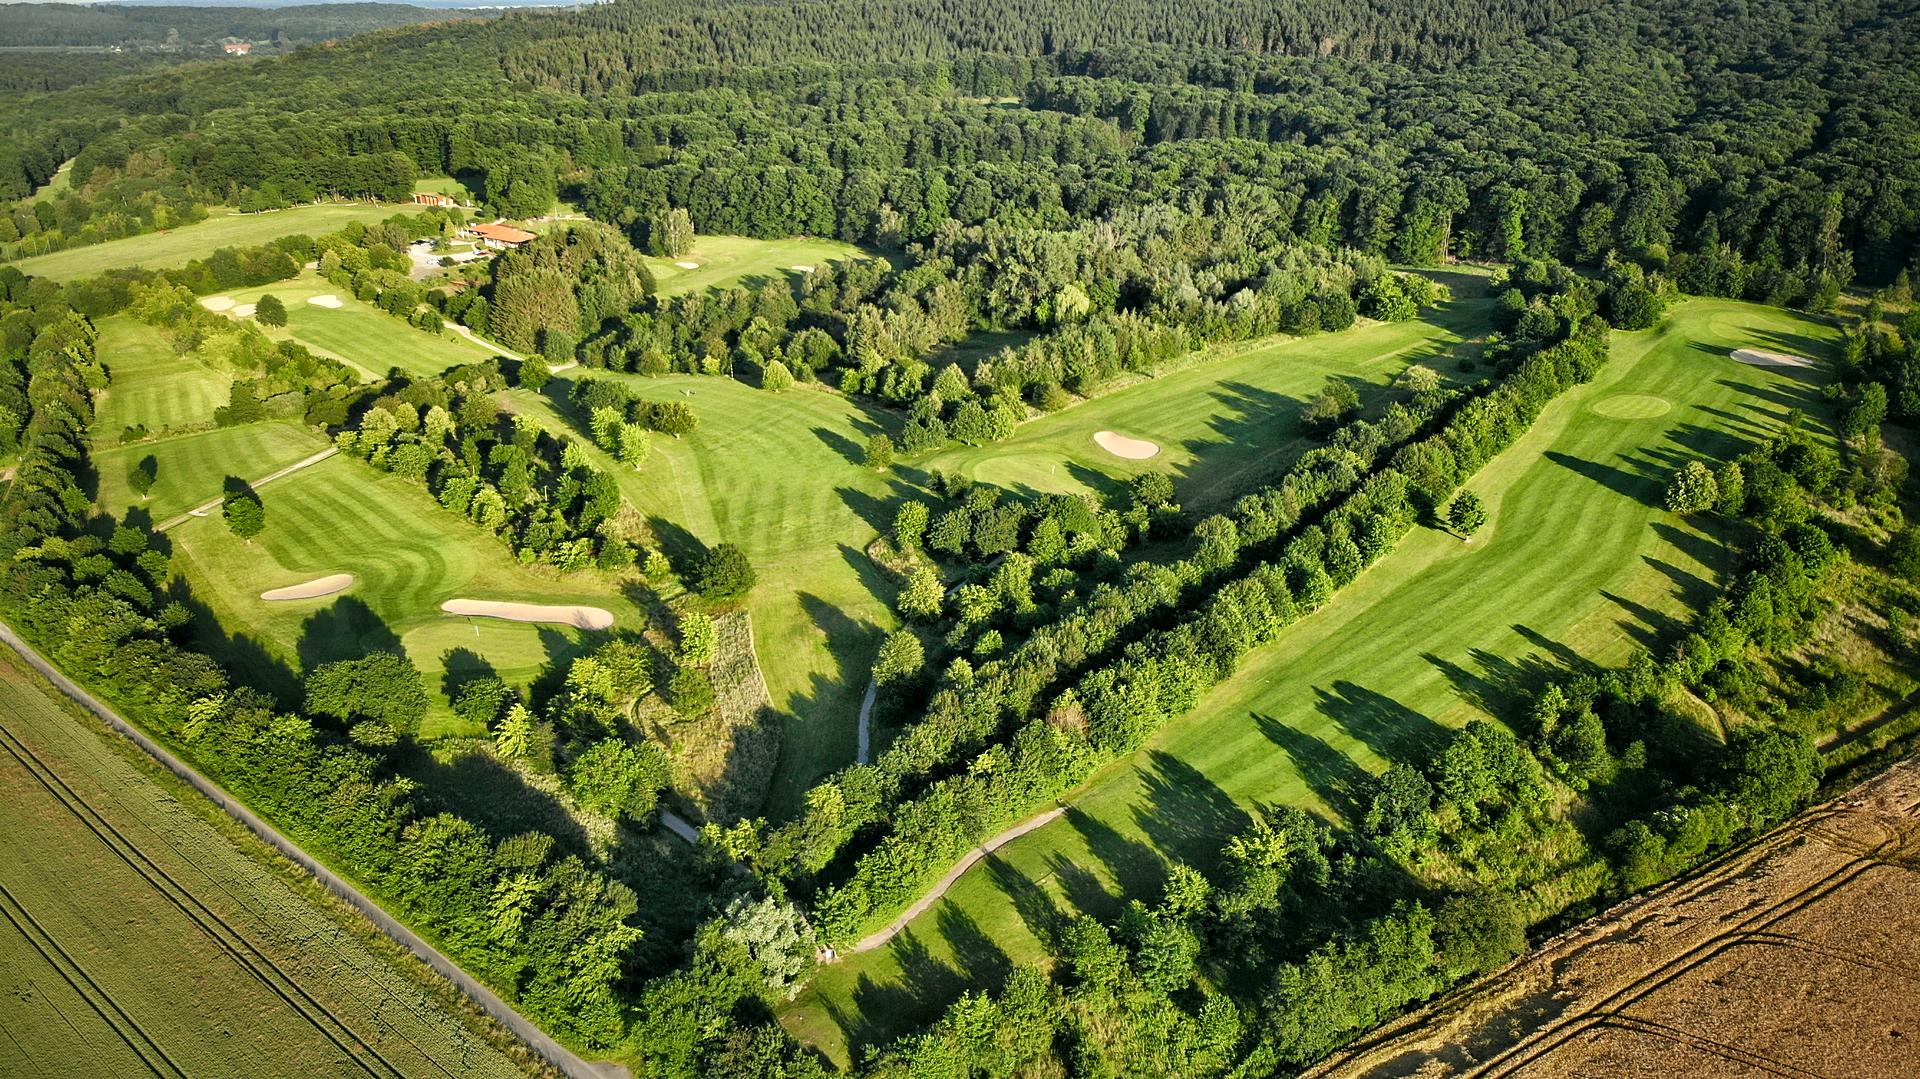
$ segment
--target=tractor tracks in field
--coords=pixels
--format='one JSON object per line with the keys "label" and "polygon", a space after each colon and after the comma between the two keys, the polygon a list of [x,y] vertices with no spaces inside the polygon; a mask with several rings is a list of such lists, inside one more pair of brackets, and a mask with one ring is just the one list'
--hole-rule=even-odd
{"label": "tractor tracks in field", "polygon": [[374,928],[407,950],[570,1079],[625,1079],[630,1074],[623,1064],[590,1062],[566,1048],[468,972],[243,804],[78,685],[24,641],[12,627],[0,621],[0,643],[16,652],[24,663],[48,681],[54,690],[75,702],[180,779],[367,919]]}
{"label": "tractor tracks in field", "polygon": [[0,917],[10,923],[47,963],[155,1075],[189,1079],[189,1073],[170,1057],[156,1039],[117,1003],[114,999],[4,885],[0,885]]}
{"label": "tractor tracks in field", "polygon": [[[314,998],[264,952],[147,855],[98,812],[11,730],[0,722],[0,747],[121,861],[141,877],[247,973],[278,998],[370,1076],[407,1079],[408,1073],[383,1055],[326,1006]],[[443,1073],[455,1074],[436,1062]]]}

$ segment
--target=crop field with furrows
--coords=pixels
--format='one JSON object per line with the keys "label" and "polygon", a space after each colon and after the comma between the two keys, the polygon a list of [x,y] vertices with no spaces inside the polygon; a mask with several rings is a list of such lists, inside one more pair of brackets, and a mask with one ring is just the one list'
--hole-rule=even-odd
{"label": "crop field with furrows", "polygon": [[419,980],[427,974],[402,969],[380,940],[325,897],[305,893],[270,868],[263,848],[214,810],[68,705],[8,654],[0,659],[0,988],[0,1074],[187,1077],[309,1075],[381,1077],[521,1076],[522,1070]]}

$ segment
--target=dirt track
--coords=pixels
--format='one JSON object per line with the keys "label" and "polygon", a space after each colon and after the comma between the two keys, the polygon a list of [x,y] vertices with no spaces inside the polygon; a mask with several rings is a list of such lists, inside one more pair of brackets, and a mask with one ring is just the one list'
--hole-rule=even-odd
{"label": "dirt track", "polygon": [[1920,758],[1909,759],[1705,870],[1624,905],[1555,938],[1502,971],[1409,1016],[1308,1073],[1317,1076],[1412,1077],[1495,1076],[1675,1079],[1680,1076],[1806,1076],[1887,1079],[1920,1075]]}

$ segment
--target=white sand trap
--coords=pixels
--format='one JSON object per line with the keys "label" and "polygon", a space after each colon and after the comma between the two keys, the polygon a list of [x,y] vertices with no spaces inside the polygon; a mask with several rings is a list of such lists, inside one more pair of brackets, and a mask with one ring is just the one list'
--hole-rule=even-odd
{"label": "white sand trap", "polygon": [[311,305],[332,309],[338,309],[344,307],[343,303],[335,294],[325,294],[311,297],[306,301]]}
{"label": "white sand trap", "polygon": [[232,308],[231,314],[240,317],[251,317],[255,315],[257,304],[248,303],[246,304],[240,304]]}
{"label": "white sand trap", "polygon": [[680,268],[690,270],[699,268],[701,264],[691,261],[678,261],[674,264]]}
{"label": "white sand trap", "polygon": [[587,630],[602,630],[612,627],[614,618],[611,612],[595,607],[563,605],[545,605],[465,599],[452,599],[443,603],[440,609],[451,614],[469,616],[490,617],[523,622],[564,624]]}
{"label": "white sand trap", "polygon": [[816,268],[810,265],[794,265],[790,267],[791,270],[803,273],[811,273]]}
{"label": "white sand trap", "polygon": [[199,302],[206,309],[213,312],[225,312],[235,307],[235,301],[229,296],[210,296],[202,298]]}
{"label": "white sand trap", "polygon": [[1154,457],[1159,451],[1158,445],[1149,441],[1129,437],[1110,431],[1100,431],[1093,434],[1093,439],[1100,447],[1121,458],[1132,460],[1144,460]]}
{"label": "white sand trap", "polygon": [[1749,349],[1738,349],[1732,352],[1732,358],[1741,363],[1758,366],[1793,367],[1809,368],[1814,366],[1813,361],[1803,357],[1780,353]]}
{"label": "white sand trap", "polygon": [[349,573],[336,573],[295,585],[266,591],[260,594],[260,599],[268,601],[283,601],[319,598],[335,594],[345,590],[354,583],[355,577]]}

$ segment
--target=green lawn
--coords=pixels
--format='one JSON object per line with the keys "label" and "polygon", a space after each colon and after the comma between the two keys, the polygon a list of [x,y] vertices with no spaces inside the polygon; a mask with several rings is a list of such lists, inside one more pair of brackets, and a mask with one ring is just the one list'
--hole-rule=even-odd
{"label": "green lawn", "polygon": [[[914,463],[927,469],[961,473],[1003,487],[1053,493],[1091,490],[1104,495],[1134,476],[1150,471],[1173,475],[1179,499],[1190,510],[1211,511],[1272,477],[1312,444],[1299,427],[1299,413],[1330,376],[1365,384],[1363,395],[1380,390],[1411,363],[1428,363],[1449,376],[1456,366],[1445,359],[1464,338],[1485,332],[1488,306],[1475,282],[1464,278],[1459,298],[1422,320],[1400,323],[1369,323],[1342,333],[1268,340],[1201,353],[1178,369],[1025,423],[1011,440],[980,447],[953,447]],[[1124,460],[1097,446],[1092,435],[1105,429],[1156,443],[1161,452],[1147,460]]]}
{"label": "green lawn", "polygon": [[[169,533],[197,597],[209,606],[221,629],[235,640],[217,648],[265,683],[287,688],[289,672],[399,643],[428,676],[429,686],[439,698],[444,656],[453,649],[466,650],[452,662],[463,672],[487,665],[512,682],[527,684],[555,657],[572,653],[583,635],[571,628],[447,616],[438,608],[453,597],[600,606],[613,612],[619,627],[640,628],[643,616],[615,584],[590,572],[564,576],[520,565],[503,543],[437,506],[423,488],[344,457],[334,457],[262,488],[268,528],[249,544],[235,539],[216,516],[190,521]],[[313,600],[268,602],[259,593],[340,572],[354,573],[357,581],[344,593]],[[468,733],[441,698],[422,734]]]}
{"label": "green lawn", "polygon": [[462,182],[452,177],[427,177],[416,180],[412,188],[413,193],[434,193],[448,195],[462,201],[471,201],[474,195]]}
{"label": "green lawn", "polygon": [[126,426],[140,423],[156,434],[164,428],[211,421],[215,408],[226,403],[231,374],[210,368],[192,357],[176,354],[162,332],[125,314],[98,320],[98,355],[112,373],[111,386],[96,399],[95,431],[97,443],[116,442]]}
{"label": "green lawn", "polygon": [[260,245],[280,237],[297,234],[317,235],[334,231],[354,221],[375,222],[411,208],[406,204],[323,203],[252,214],[215,210],[206,220],[174,229],[115,240],[18,260],[12,264],[24,273],[62,281],[93,276],[112,268],[137,266],[155,269],[178,267],[223,247]]}
{"label": "green lawn", "polygon": [[[287,310],[288,322],[285,328],[260,327],[272,338],[294,340],[315,352],[337,358],[372,376],[384,376],[395,366],[411,375],[434,376],[453,366],[481,361],[497,354],[450,329],[441,334],[431,334],[354,297],[310,270],[290,280],[224,294],[240,305],[255,303],[262,294],[278,296]],[[342,305],[336,308],[314,305],[310,299],[331,295]]]}
{"label": "green lawn", "polygon": [[[898,422],[833,393],[799,387],[778,395],[725,379],[677,375],[654,378],[615,375],[647,398],[686,400],[700,417],[700,427],[680,440],[656,435],[639,471],[615,465],[628,499],[651,518],[669,554],[681,563],[689,535],[702,543],[734,542],[746,549],[759,578],[750,600],[756,651],[775,708],[786,717],[781,760],[767,811],[775,816],[791,812],[812,782],[854,760],[858,710],[873,652],[894,621],[890,607],[892,590],[871,567],[864,548],[889,521],[902,484],[858,463],[867,434]],[[507,396],[513,408],[539,416],[552,427],[566,424],[544,398],[518,390]],[[570,388],[563,376],[549,388],[553,400],[564,400]]]}
{"label": "green lawn", "polygon": [[[816,267],[826,262],[867,256],[859,249],[843,242],[813,238],[789,238],[765,240],[734,236],[697,236],[692,251],[680,259],[647,258],[647,262],[654,276],[660,293],[671,295],[736,284],[744,280],[797,275],[796,266]],[[691,270],[676,264],[683,261],[699,264]]]}
{"label": "green lawn", "polygon": [[1814,373],[1737,365],[1726,352],[1742,344],[1814,356],[1831,351],[1833,329],[1783,311],[1729,301],[1695,300],[1678,307],[1660,330],[1616,334],[1613,361],[1595,384],[1574,390],[1552,405],[1528,434],[1470,484],[1487,502],[1491,521],[1469,544],[1439,531],[1417,531],[1327,606],[1248,658],[1240,672],[1133,757],[1108,768],[1073,796],[1069,816],[1014,842],[961,879],[942,901],[884,949],[825,968],[785,1016],[790,1028],[840,1060],[854,1043],[883,1038],[935,1015],[954,994],[1015,964],[1045,957],[1031,920],[1049,909],[1115,911],[1117,893],[1150,895],[1168,858],[1210,865],[1222,841],[1259,805],[1303,805],[1337,816],[1351,811],[1366,776],[1433,744],[1440,732],[1487,713],[1503,714],[1536,658],[1615,662],[1661,633],[1711,589],[1726,567],[1723,547],[1706,522],[1678,519],[1657,507],[1664,480],[1678,462],[1696,456],[1724,457],[1775,425],[1791,407],[1819,408]]}
{"label": "green lawn", "polygon": [[[133,505],[147,512],[156,524],[223,494],[225,478],[232,476],[251,481],[326,448],[324,436],[294,421],[268,421],[121,446],[100,446],[93,451],[93,460],[99,474],[98,506],[116,516]],[[133,465],[150,455],[157,462],[156,481],[146,500],[139,499],[126,482]]]}

